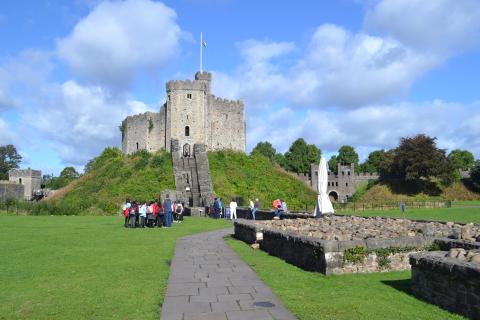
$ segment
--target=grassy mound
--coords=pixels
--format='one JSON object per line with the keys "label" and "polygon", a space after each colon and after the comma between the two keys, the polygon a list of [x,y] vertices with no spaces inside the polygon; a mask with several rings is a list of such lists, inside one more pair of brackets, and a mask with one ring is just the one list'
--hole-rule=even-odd
{"label": "grassy mound", "polygon": [[416,200],[421,201],[433,198],[451,200],[480,200],[480,193],[476,192],[470,188],[467,181],[461,181],[453,183],[452,185],[442,190],[435,186],[431,187],[425,185],[421,186],[398,181],[396,182],[379,182],[373,185],[362,193],[362,195],[355,201],[362,202],[382,202],[406,200]]}
{"label": "grassy mound", "polygon": [[92,163],[90,171],[48,201],[42,202],[39,207],[48,213],[55,214],[57,210],[63,214],[80,214],[91,215],[107,213],[114,214],[118,212],[120,205],[127,197],[138,200],[148,200],[158,198],[161,191],[165,189],[174,189],[173,167],[170,154],[163,152],[152,154],[145,152],[139,152],[125,157],[118,148],[108,148]]}
{"label": "grassy mound", "polygon": [[285,200],[290,209],[312,207],[315,203],[317,195],[304,184],[273,165],[270,160],[262,156],[249,156],[243,153],[228,151],[218,151],[208,153],[211,176],[214,189],[217,195],[224,198],[224,202],[229,202],[232,197],[242,197],[244,201],[243,205],[248,205],[248,199],[259,199],[262,207],[269,208],[273,199],[280,198]]}

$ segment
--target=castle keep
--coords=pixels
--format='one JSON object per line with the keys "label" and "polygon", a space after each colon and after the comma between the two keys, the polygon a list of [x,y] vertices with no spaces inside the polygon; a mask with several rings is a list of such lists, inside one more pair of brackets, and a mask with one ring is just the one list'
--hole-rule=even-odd
{"label": "castle keep", "polygon": [[223,149],[228,149],[240,151],[245,151],[246,140],[245,133],[245,119],[243,102],[218,98],[211,94],[211,88],[212,74],[207,72],[197,72],[194,80],[181,81],[177,80],[167,82],[166,87],[167,100],[161,107],[158,113],[148,112],[141,114],[127,117],[122,123],[122,149],[124,154],[130,154],[140,150],[145,150],[153,152],[163,149],[170,152],[172,140],[177,140],[182,155],[189,157],[193,151],[193,145],[198,144],[204,145],[208,151]]}
{"label": "castle keep", "polygon": [[176,190],[164,191],[174,198],[185,201],[189,207],[201,207],[213,202],[214,195],[209,170],[207,151],[227,149],[245,152],[246,141],[245,132],[245,119],[243,102],[218,98],[211,94],[211,88],[212,74],[207,72],[196,72],[195,80],[177,81],[169,81],[166,85],[167,100],[161,107],[158,113],[148,112],[141,114],[127,117],[122,123],[121,127],[122,135],[122,149],[124,154],[129,154],[142,150],[153,152],[163,149],[171,153],[175,179]]}

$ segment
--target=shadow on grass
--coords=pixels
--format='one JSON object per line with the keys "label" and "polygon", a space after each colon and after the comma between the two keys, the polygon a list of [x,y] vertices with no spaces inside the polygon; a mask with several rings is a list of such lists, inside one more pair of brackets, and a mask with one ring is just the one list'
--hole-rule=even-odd
{"label": "shadow on grass", "polygon": [[412,295],[411,288],[411,279],[403,279],[401,280],[382,280],[381,282],[386,285],[391,287],[399,291],[401,291],[409,295]]}

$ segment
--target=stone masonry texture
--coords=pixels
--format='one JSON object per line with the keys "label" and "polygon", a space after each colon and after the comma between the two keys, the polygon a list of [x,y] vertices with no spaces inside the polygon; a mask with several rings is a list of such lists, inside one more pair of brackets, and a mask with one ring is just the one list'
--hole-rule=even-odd
{"label": "stone masonry texture", "polygon": [[122,135],[122,149],[125,154],[130,154],[140,150],[146,150],[152,153],[161,149],[170,151],[172,138],[179,142],[179,148],[182,153],[193,153],[193,148],[195,144],[205,145],[208,151],[223,149],[230,149],[244,152],[246,143],[244,105],[242,101],[236,101],[219,98],[211,94],[211,87],[212,75],[207,72],[197,72],[194,80],[178,81],[169,81],[166,85],[166,101],[161,107],[159,113],[149,112],[127,117],[122,123],[121,127]]}

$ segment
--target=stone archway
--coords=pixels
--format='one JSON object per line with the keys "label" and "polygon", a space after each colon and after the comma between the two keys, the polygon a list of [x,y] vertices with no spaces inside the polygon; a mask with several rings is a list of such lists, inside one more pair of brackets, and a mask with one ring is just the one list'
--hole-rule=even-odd
{"label": "stone archway", "polygon": [[338,192],[336,191],[330,191],[328,195],[329,195],[330,200],[333,202],[337,202],[338,200]]}
{"label": "stone archway", "polygon": [[183,145],[183,157],[190,157],[191,152],[190,151],[190,145],[187,143]]}

